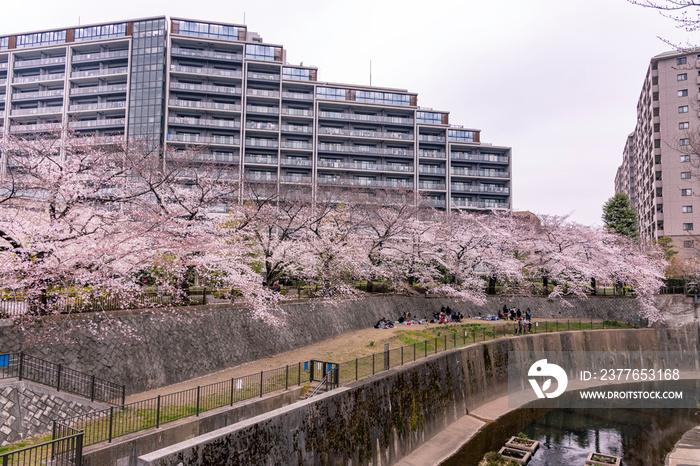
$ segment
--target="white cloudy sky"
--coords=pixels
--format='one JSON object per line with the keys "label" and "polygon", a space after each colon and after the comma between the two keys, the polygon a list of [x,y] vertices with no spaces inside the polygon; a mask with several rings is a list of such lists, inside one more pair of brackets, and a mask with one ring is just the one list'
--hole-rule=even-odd
{"label": "white cloudy sky", "polygon": [[637,101],[650,57],[669,49],[657,36],[681,43],[693,38],[654,11],[630,5],[624,0],[357,0],[342,2],[327,0],[310,1],[114,0],[36,0],[29,2],[4,0],[0,13],[0,35],[133,18],[162,15],[235,23],[245,23],[267,42],[286,46],[288,62],[318,66],[319,80],[369,85],[369,64],[372,60],[372,84],[419,92],[419,105],[451,112],[451,123],[482,130],[482,141],[513,147],[513,208],[551,214],[572,214],[572,219],[585,224],[600,224],[601,205],[613,194],[614,178],[627,134],[634,129]]}

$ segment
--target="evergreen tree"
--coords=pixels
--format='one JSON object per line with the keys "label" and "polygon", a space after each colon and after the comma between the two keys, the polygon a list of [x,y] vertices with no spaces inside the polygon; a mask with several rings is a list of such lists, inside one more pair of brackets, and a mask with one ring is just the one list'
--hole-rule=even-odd
{"label": "evergreen tree", "polygon": [[623,193],[617,193],[604,204],[602,218],[606,228],[610,231],[621,235],[636,239],[639,235],[638,228],[637,215],[631,204],[630,200],[627,194]]}

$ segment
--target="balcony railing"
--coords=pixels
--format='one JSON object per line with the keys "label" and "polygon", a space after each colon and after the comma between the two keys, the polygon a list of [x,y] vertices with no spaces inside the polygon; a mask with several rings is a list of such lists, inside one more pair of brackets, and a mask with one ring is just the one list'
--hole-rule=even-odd
{"label": "balcony railing", "polygon": [[270,81],[277,81],[281,80],[279,75],[265,73],[253,72],[248,72],[247,76],[249,80],[250,79]]}
{"label": "balcony railing", "polygon": [[441,167],[431,167],[419,165],[419,173],[424,174],[431,174],[444,175],[446,172],[445,168]]}
{"label": "balcony railing", "polygon": [[473,170],[462,168],[452,167],[452,175],[463,176],[484,177],[488,177],[509,178],[511,174],[507,171],[493,170]]}
{"label": "balcony railing", "polygon": [[382,171],[401,172],[405,173],[408,172],[413,172],[413,166],[408,166],[393,164],[372,164],[352,162],[348,162],[334,161],[318,159],[318,168],[336,168],[352,170]]}
{"label": "balcony railing", "polygon": [[452,160],[461,160],[483,162],[509,163],[509,158],[508,156],[492,154],[470,154],[466,153],[452,152],[451,157]]}
{"label": "balcony railing", "polygon": [[278,141],[274,140],[267,139],[247,138],[245,142],[246,147],[256,147],[277,148],[278,146]]}
{"label": "balcony railing", "polygon": [[235,104],[222,103],[202,101],[191,101],[172,99],[168,101],[170,106],[174,106],[192,108],[209,109],[213,109],[231,111],[241,111],[241,105]]}
{"label": "balcony railing", "polygon": [[446,138],[444,136],[428,135],[419,135],[419,141],[426,142],[433,142],[444,143],[446,142]]}
{"label": "balcony railing", "polygon": [[279,112],[279,108],[277,107],[255,106],[253,105],[247,105],[246,107],[246,111],[249,112],[255,113],[278,114]]}
{"label": "balcony railing", "polygon": [[445,200],[439,199],[426,199],[426,201],[425,201],[429,206],[439,208],[445,208],[446,203]]}
{"label": "balcony railing", "polygon": [[452,198],[452,206],[455,207],[463,208],[502,209],[510,209],[510,203],[502,203],[486,201],[469,201],[461,199],[456,198]]}
{"label": "balcony railing", "polygon": [[30,115],[45,114],[60,114],[64,111],[62,106],[56,106],[54,107],[45,107],[25,109],[14,109],[10,112],[12,116]]}
{"label": "balcony railing", "polygon": [[312,117],[313,115],[313,110],[302,109],[286,108],[282,108],[282,113],[283,115],[304,116]]}
{"label": "balcony railing", "polygon": [[409,125],[413,124],[413,118],[393,117],[378,115],[373,115],[355,114],[339,112],[319,111],[319,117],[322,118],[340,120],[366,121],[370,122],[387,123]]}
{"label": "balcony railing", "polygon": [[126,108],[126,101],[116,101],[114,102],[102,102],[86,104],[77,104],[69,105],[69,111],[75,111],[98,110],[109,109]]}
{"label": "balcony railing", "polygon": [[413,187],[413,183],[408,180],[404,181],[394,180],[384,180],[351,178],[331,177],[318,177],[318,183],[324,185],[329,185],[353,187],[366,187],[410,189]]}
{"label": "balcony railing", "polygon": [[0,70],[7,70],[8,68],[8,62],[1,62],[0,65]]}
{"label": "balcony railing", "polygon": [[69,123],[69,128],[86,128],[104,126],[124,126],[125,122],[124,117],[119,119],[100,119],[96,120],[74,121]]}
{"label": "balcony railing", "polygon": [[239,70],[235,70],[223,69],[207,67],[195,67],[176,65],[171,65],[171,71],[187,73],[201,75],[212,75],[228,77],[242,77],[243,73]]}
{"label": "balcony railing", "polygon": [[312,167],[312,161],[307,159],[306,159],[281,158],[281,164],[282,166],[305,167]]}
{"label": "balcony railing", "polygon": [[294,125],[282,125],[281,127],[281,131],[283,132],[302,133],[309,134],[313,133],[313,129],[312,128],[308,126]]}
{"label": "balcony railing", "polygon": [[100,76],[109,75],[120,74],[124,74],[128,72],[128,67],[121,67],[117,68],[108,68],[92,70],[80,71],[73,71],[71,74],[71,78],[88,77]]}
{"label": "balcony railing", "polygon": [[446,153],[442,151],[426,150],[421,149],[420,151],[419,149],[419,157],[444,159],[446,157]]}
{"label": "balcony railing", "polygon": [[368,130],[357,130],[337,128],[320,127],[318,130],[318,134],[333,135],[340,135],[358,137],[379,138],[390,139],[413,140],[414,136],[410,134],[398,132],[384,132]]}
{"label": "balcony railing", "polygon": [[14,83],[26,83],[43,81],[56,80],[61,80],[65,79],[65,73],[56,73],[54,74],[48,74],[31,76],[21,77],[14,77],[12,81]]}
{"label": "balcony railing", "polygon": [[255,89],[248,88],[246,92],[247,95],[256,96],[268,97],[272,97],[279,98],[280,94],[280,92],[275,90],[271,90]]}
{"label": "balcony railing", "polygon": [[275,182],[279,179],[276,173],[263,173],[265,174],[257,173],[247,173],[245,176],[245,180],[251,182]]}
{"label": "balcony railing", "polygon": [[204,50],[196,50],[184,49],[177,47],[171,49],[171,55],[185,56],[192,57],[212,58],[224,60],[229,61],[227,60],[239,61],[243,59],[242,53],[237,53],[219,52]]}
{"label": "balcony railing", "polygon": [[168,122],[172,124],[190,125],[194,126],[211,127],[215,127],[235,129],[240,128],[240,123],[236,121],[224,120],[203,119],[190,117],[169,117]]}
{"label": "balcony railing", "polygon": [[72,62],[75,63],[89,61],[103,60],[124,58],[128,58],[128,50],[121,50],[117,51],[112,51],[92,53],[75,55],[72,56]]}
{"label": "balcony railing", "polygon": [[443,191],[446,189],[446,185],[443,183],[435,182],[423,181],[419,181],[419,187],[420,189],[431,190],[438,190]]}
{"label": "balcony railing", "polygon": [[128,89],[126,84],[115,84],[117,85],[95,86],[76,88],[70,88],[70,95],[79,95],[103,93],[118,92],[124,92]]}
{"label": "balcony railing", "polygon": [[472,185],[468,185],[460,183],[451,183],[451,191],[463,192],[480,193],[509,194],[509,188],[507,187],[496,186]]}
{"label": "balcony railing", "polygon": [[296,141],[281,141],[281,148],[295,149],[312,150],[313,146],[312,142]]}
{"label": "balcony railing", "polygon": [[12,94],[12,99],[13,101],[17,100],[34,99],[45,97],[63,97],[63,89],[57,89],[53,90],[38,91],[28,92],[20,93],[22,92],[16,92]]}
{"label": "balcony railing", "polygon": [[409,149],[391,148],[383,148],[360,146],[349,146],[320,143],[318,146],[318,151],[349,153],[369,154],[380,155],[407,156],[413,156],[413,150]]}
{"label": "balcony railing", "polygon": [[271,164],[276,165],[277,163],[277,157],[267,156],[250,155],[246,155],[244,159],[245,163],[267,164]]}
{"label": "balcony railing", "polygon": [[287,175],[281,175],[281,182],[286,183],[290,183],[309,184],[312,182],[312,178],[310,176],[306,176],[297,174],[291,174]]}
{"label": "balcony railing", "polygon": [[277,131],[279,127],[278,123],[264,122],[246,122],[245,127],[248,129],[269,130],[273,131]]}
{"label": "balcony railing", "polygon": [[59,122],[57,123],[44,123],[34,124],[18,125],[14,125],[10,126],[10,132],[13,133],[29,132],[46,131],[57,131],[61,129],[61,123]]}
{"label": "balcony railing", "polygon": [[65,56],[61,57],[45,58],[26,60],[15,60],[13,67],[16,69],[18,69],[39,66],[65,64],[66,60]]}
{"label": "balcony railing", "polygon": [[207,136],[188,134],[168,134],[167,140],[172,142],[195,143],[213,144],[230,145],[240,145],[240,139],[232,136]]}
{"label": "balcony railing", "polygon": [[291,92],[282,92],[282,97],[286,99],[301,100],[306,100],[313,101],[314,99],[314,95],[312,94],[297,93]]}
{"label": "balcony railing", "polygon": [[236,87],[223,86],[219,86],[199,84],[195,84],[175,82],[170,82],[170,89],[175,90],[181,90],[202,92],[223,94],[234,95],[241,95],[241,89]]}

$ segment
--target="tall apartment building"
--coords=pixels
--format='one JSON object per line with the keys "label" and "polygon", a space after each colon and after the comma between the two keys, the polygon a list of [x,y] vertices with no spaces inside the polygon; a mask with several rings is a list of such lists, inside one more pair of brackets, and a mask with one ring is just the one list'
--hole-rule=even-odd
{"label": "tall apartment building", "polygon": [[450,125],[448,112],[419,107],[416,94],[400,89],[318,82],[316,67],[286,64],[284,47],[266,43],[243,25],[201,22],[174,18],[158,17],[0,37],[0,124],[4,135],[22,135],[67,127],[79,134],[92,134],[110,140],[145,139],[175,151],[198,146],[204,159],[230,168],[244,183],[372,188],[400,188],[420,191],[436,208],[509,209],[511,205],[511,148],[481,143],[479,130]]}
{"label": "tall apartment building", "polygon": [[616,192],[623,192],[629,195],[638,214],[641,239],[646,242],[665,236],[673,238],[674,246],[686,255],[690,250],[700,245],[694,237],[700,227],[700,204],[696,198],[700,194],[698,148],[700,84],[700,52],[665,52],[652,58],[645,79],[637,106],[637,120],[635,131],[628,136],[623,153],[623,163],[618,169],[615,181]]}

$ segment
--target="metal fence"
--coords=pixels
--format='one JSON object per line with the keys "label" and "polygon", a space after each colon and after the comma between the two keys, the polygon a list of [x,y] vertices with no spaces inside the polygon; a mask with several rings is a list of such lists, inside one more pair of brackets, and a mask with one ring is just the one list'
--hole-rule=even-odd
{"label": "metal fence", "polygon": [[67,466],[82,466],[83,433],[67,426],[62,425],[58,426],[55,422],[53,432],[53,440],[3,454],[0,454],[0,465],[5,466],[27,466],[44,465]]}
{"label": "metal fence", "polygon": [[70,292],[60,292],[48,293],[41,299],[42,304],[33,303],[22,294],[18,295],[0,294],[0,319],[15,318],[25,315],[35,315],[88,312],[133,309],[171,305],[198,305],[207,303],[214,291],[205,289],[190,289],[181,296],[175,296],[155,291],[148,291],[130,294],[120,293],[97,294]]}
{"label": "metal fence", "polygon": [[256,397],[261,397],[267,393],[311,382],[310,371],[310,363],[301,363],[296,364],[194,388],[145,400],[65,419],[60,421],[73,429],[85,431],[84,445],[86,446],[106,441],[110,442],[115,438],[172,422],[185,417],[196,416],[203,412],[226,406],[230,406],[237,402]]}
{"label": "metal fence", "polygon": [[54,388],[58,391],[67,392],[88,398],[92,401],[98,401],[118,405],[123,404],[125,396],[125,386],[117,384],[51,362],[22,353],[13,353],[0,356],[0,379],[13,378],[24,379]]}

